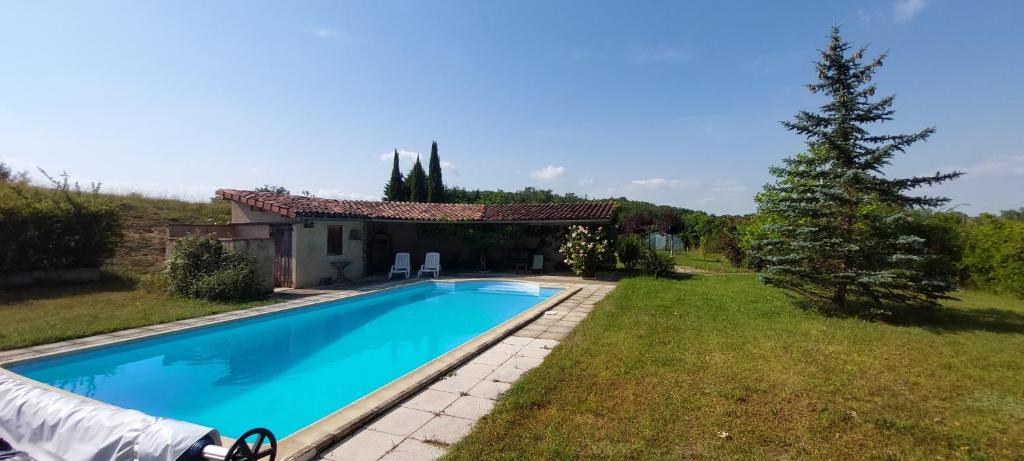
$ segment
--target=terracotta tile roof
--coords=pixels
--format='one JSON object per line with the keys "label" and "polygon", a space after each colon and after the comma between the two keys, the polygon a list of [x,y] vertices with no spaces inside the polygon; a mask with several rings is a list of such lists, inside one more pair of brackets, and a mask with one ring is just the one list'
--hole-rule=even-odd
{"label": "terracotta tile roof", "polygon": [[315,217],[349,218],[387,221],[396,220],[400,221],[505,222],[608,222],[611,218],[614,205],[608,202],[599,202],[536,204],[454,204],[340,200],[229,189],[219,189],[216,193],[219,197],[253,207],[261,211],[276,213],[290,218]]}

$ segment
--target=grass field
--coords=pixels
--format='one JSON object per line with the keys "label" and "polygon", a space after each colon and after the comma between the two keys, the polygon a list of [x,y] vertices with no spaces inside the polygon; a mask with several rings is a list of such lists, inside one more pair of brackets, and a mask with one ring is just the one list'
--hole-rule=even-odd
{"label": "grass field", "polygon": [[960,293],[961,300],[929,314],[902,317],[889,323],[848,318],[831,318],[800,309],[780,291],[758,284],[753,276],[698,276],[682,281],[626,278],[539,367],[524,376],[464,440],[452,447],[450,459],[1022,459],[1024,441],[1024,301],[973,292]]}
{"label": "grass field", "polygon": [[146,325],[211,314],[271,302],[263,301],[246,304],[230,304],[173,298],[160,293],[151,293],[138,288],[139,276],[159,270],[164,266],[166,226],[172,223],[224,223],[230,220],[230,206],[224,201],[191,202],[169,198],[154,198],[133,194],[124,195],[100,194],[101,199],[121,204],[124,237],[114,256],[103,266],[108,270],[100,282],[77,284],[49,284],[24,287],[4,287],[0,294],[0,349],[9,349],[75,338]]}
{"label": "grass field", "polygon": [[151,293],[140,289],[132,278],[106,274],[100,282],[95,283],[16,287],[5,287],[0,294],[0,350],[53,342],[142,326],[207,315],[275,302],[271,299],[247,303],[220,303],[171,297],[161,293]]}
{"label": "grass field", "polygon": [[148,273],[161,269],[165,254],[166,228],[168,224],[175,223],[204,224],[225,223],[230,221],[230,209],[228,203],[223,201],[191,202],[167,198],[153,198],[136,195],[103,195],[107,199],[123,204],[124,239],[113,257],[107,261],[107,267],[133,273]]}
{"label": "grass field", "polygon": [[681,251],[674,252],[673,256],[677,265],[701,270],[709,272],[721,272],[740,273],[749,271],[743,268],[738,268],[734,267],[721,255],[709,253],[705,253],[699,250]]}
{"label": "grass field", "polygon": [[[131,274],[147,274],[161,269],[166,255],[166,228],[171,223],[207,224],[224,223],[230,222],[230,205],[222,200],[188,201],[170,197],[150,197],[137,194],[126,194],[122,195],[101,193],[94,195],[101,200],[119,205],[123,226],[123,239],[112,258],[107,260],[104,267],[108,269]],[[25,186],[37,193],[50,194],[59,200],[59,192],[53,189],[34,186]],[[83,193],[91,197],[92,193]]]}

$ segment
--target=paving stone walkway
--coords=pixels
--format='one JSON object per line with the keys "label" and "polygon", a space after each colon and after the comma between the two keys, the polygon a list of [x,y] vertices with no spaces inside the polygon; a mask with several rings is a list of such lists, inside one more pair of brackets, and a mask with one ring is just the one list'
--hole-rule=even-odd
{"label": "paving stone walkway", "polygon": [[505,391],[526,372],[539,365],[569,332],[590,313],[596,303],[613,289],[612,285],[578,284],[581,290],[524,327],[385,414],[340,443],[322,453],[318,459],[327,461],[426,460],[438,459],[446,453],[448,447],[468,434],[476,421],[488,413]]}

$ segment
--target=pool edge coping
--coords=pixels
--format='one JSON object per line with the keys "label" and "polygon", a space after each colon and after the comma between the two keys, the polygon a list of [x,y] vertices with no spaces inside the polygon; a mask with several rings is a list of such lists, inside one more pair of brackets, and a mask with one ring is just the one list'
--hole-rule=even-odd
{"label": "pool edge coping", "polygon": [[542,288],[551,288],[568,289],[570,285],[558,283],[551,283],[517,280],[512,277],[482,278],[467,277],[447,278],[438,278],[423,280],[404,280],[382,284],[366,291],[340,290],[336,293],[315,295],[302,299],[233,310],[205,316],[187,318],[173,321],[130,328],[78,338],[8,350],[0,350],[0,369],[26,362],[50,358],[144,340],[166,335],[241,321],[315,306],[331,302],[353,299],[378,293],[382,291],[410,287],[418,284],[435,282],[508,281],[524,283],[533,283]]}
{"label": "pool edge coping", "polygon": [[278,459],[286,461],[306,461],[314,458],[321,452],[341,441],[374,419],[430,385],[454,369],[494,346],[513,333],[579,292],[582,288],[577,284],[522,280],[511,277],[479,278],[469,277],[439,278],[424,280],[405,280],[354,293],[350,290],[342,290],[335,294],[317,295],[302,299],[150,325],[53,343],[0,352],[0,373],[62,394],[117,407],[121,407],[67,391],[12,372],[7,367],[27,362],[109,347],[286,312],[318,306],[327,303],[358,298],[389,290],[409,287],[420,284],[438,282],[505,281],[536,284],[539,288],[559,288],[560,292],[531,307],[371,392],[298,430],[278,442]]}

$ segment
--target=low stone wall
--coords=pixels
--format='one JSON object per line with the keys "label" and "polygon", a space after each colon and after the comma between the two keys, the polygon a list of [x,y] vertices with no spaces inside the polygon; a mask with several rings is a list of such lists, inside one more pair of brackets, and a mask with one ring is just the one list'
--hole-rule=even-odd
{"label": "low stone wall", "polygon": [[77,268],[75,269],[51,270],[30,271],[7,274],[0,274],[0,286],[25,285],[41,282],[78,282],[97,281],[100,276],[100,268]]}
{"label": "low stone wall", "polygon": [[265,223],[233,223],[231,224],[217,224],[213,225],[193,224],[170,224],[167,228],[167,238],[172,239],[183,237],[192,234],[208,235],[220,239],[270,239],[270,226]]}

